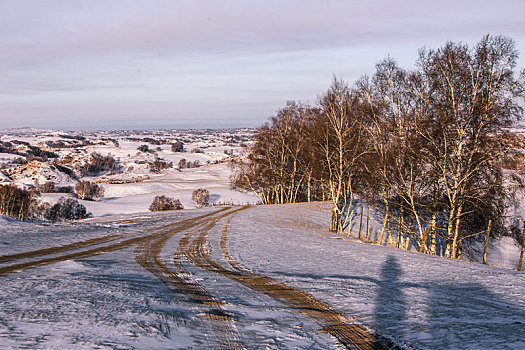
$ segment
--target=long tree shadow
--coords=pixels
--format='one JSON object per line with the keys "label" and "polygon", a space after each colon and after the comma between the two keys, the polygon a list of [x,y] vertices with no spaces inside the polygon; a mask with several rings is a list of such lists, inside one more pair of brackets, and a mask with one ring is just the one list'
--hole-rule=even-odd
{"label": "long tree shadow", "polygon": [[427,286],[430,293],[428,307],[429,323],[431,338],[429,342],[431,346],[437,346],[442,344],[449,348],[457,346],[465,349],[490,348],[525,349],[525,310],[503,299],[479,283],[459,283],[454,285],[431,285]]}
{"label": "long tree shadow", "polygon": [[[349,289],[366,288],[376,292],[371,313],[363,309],[361,317],[372,316],[370,325],[376,332],[398,344],[409,345],[419,349],[475,349],[486,348],[525,349],[525,309],[522,302],[512,300],[523,296],[524,280],[520,273],[509,274],[509,278],[516,278],[514,291],[507,290],[506,295],[499,295],[490,290],[489,286],[476,282],[463,281],[445,274],[454,272],[445,270],[439,272],[445,277],[431,276],[437,272],[431,269],[426,272],[424,262],[419,273],[403,271],[403,267],[395,256],[389,255],[382,264],[378,276],[334,275],[272,271],[272,274],[306,279],[310,283],[334,278],[344,280]],[[360,290],[361,302],[370,303],[367,291]],[[351,287],[352,281],[360,282]],[[344,311],[352,315],[352,309]],[[487,275],[487,285],[491,284]],[[354,294],[354,298],[359,298],[359,294]],[[416,280],[411,283],[410,278]]]}
{"label": "long tree shadow", "polygon": [[[461,349],[496,348],[525,349],[525,310],[489,290],[480,283],[459,282],[454,284],[440,282],[438,277],[435,283],[416,283],[400,281],[404,272],[395,257],[389,256],[381,267],[380,279],[375,281],[369,278],[365,279],[374,282],[378,285],[374,314],[374,328],[386,335],[419,348],[440,349]],[[410,304],[411,314],[406,311]]]}
{"label": "long tree shadow", "polygon": [[400,279],[403,272],[397,261],[394,257],[389,256],[382,266],[380,274],[380,280],[376,281],[378,289],[375,302],[374,319],[374,328],[389,334],[395,333],[397,337],[404,338],[405,332],[406,309],[405,300]]}

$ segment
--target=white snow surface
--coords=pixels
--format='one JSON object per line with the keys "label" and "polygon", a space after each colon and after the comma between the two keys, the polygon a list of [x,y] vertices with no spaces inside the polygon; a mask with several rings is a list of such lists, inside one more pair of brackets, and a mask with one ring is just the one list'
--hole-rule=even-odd
{"label": "white snow surface", "polygon": [[37,161],[32,161],[12,171],[11,176],[14,182],[27,185],[42,185],[49,181],[51,181],[58,185],[71,185],[76,182],[68,175],[60,171],[51,164]]}
{"label": "white snow surface", "polygon": [[[241,145],[228,145],[225,140],[236,135],[234,131],[225,133],[222,139],[215,141],[216,134],[181,132],[179,136],[191,138],[184,146],[185,152],[171,152],[171,143],[165,140],[165,131],[160,138],[154,131],[134,136],[141,138],[146,136],[164,140],[162,145],[147,145],[152,152],[140,152],[137,147],[148,143],[141,141],[132,141],[120,135],[118,131],[113,131],[106,135],[97,135],[101,137],[110,136],[118,139],[119,147],[110,141],[99,145],[100,138],[90,135],[86,137],[95,144],[73,149],[69,148],[53,151],[60,154],[60,160],[70,156],[73,160],[68,166],[73,169],[89,160],[94,152],[104,155],[111,155],[120,163],[122,172],[115,174],[106,173],[99,176],[83,177],[78,180],[102,182],[105,192],[105,197],[94,201],[81,201],[94,216],[99,217],[113,215],[138,213],[147,211],[154,197],[158,195],[164,195],[180,200],[185,209],[197,208],[191,197],[194,190],[204,188],[210,191],[210,204],[256,204],[259,200],[256,194],[230,189],[230,178],[232,170],[228,164],[229,157],[224,151],[234,152],[238,156],[242,151]],[[13,182],[21,187],[37,186],[52,180],[58,186],[74,186],[77,182],[66,174],[59,171],[49,162],[33,161],[22,166],[12,165],[8,170]],[[58,141],[63,132],[20,130],[20,135],[13,131],[11,135],[3,135],[2,140],[21,140],[34,145],[41,145],[46,141]],[[148,164],[157,158],[173,163],[173,167],[157,173],[151,171]],[[191,162],[200,161],[201,167],[177,169],[181,159]],[[49,194],[42,194],[43,200],[52,203],[63,195]],[[8,161],[17,158],[10,155],[1,153],[0,161]],[[129,183],[105,183],[110,179],[122,180]],[[0,172],[0,181],[10,182],[9,178]],[[205,153],[191,153],[191,149],[203,148]],[[134,182],[129,180],[150,177],[146,181]],[[77,176],[81,175],[77,168]]]}
{"label": "white snow surface", "polygon": [[210,193],[210,204],[232,203],[237,205],[246,204],[254,204],[258,202],[258,197],[253,194],[231,189],[229,177],[231,172],[227,164],[220,163],[207,165],[197,168],[177,170],[171,169],[158,174],[152,174],[149,179],[138,183],[116,184],[103,184],[105,191],[105,197],[95,201],[81,201],[94,216],[101,216],[136,213],[147,211],[154,197],[158,195],[164,195],[180,200],[185,209],[196,208],[196,204],[192,199],[192,192],[199,188],[206,188]]}
{"label": "white snow surface", "polygon": [[[238,213],[230,222],[228,246],[233,258],[253,271],[309,293],[364,325],[403,346],[421,349],[525,349],[525,274],[472,262],[452,260],[389,247],[366,244],[351,238],[337,239],[327,229],[330,203],[310,203],[290,205],[256,206]],[[0,276],[0,348],[37,348],[160,349],[217,348],[212,331],[203,320],[200,306],[188,302],[184,295],[169,289],[134,260],[134,246],[124,249],[82,259],[66,261]],[[252,349],[280,348],[338,349],[342,347],[329,335],[321,332],[318,324],[278,302],[215,273],[187,264],[190,275],[215,297],[225,303],[224,308],[237,319],[234,324],[245,347]],[[20,223],[0,216],[0,256],[60,245],[115,233],[138,234],[157,225],[177,221],[211,212],[217,208],[163,213],[146,213],[90,219],[82,223],[51,225],[44,223]],[[224,219],[210,231],[208,242],[211,256],[222,263],[219,245]],[[168,262],[183,235],[175,235],[165,247],[160,256]]]}

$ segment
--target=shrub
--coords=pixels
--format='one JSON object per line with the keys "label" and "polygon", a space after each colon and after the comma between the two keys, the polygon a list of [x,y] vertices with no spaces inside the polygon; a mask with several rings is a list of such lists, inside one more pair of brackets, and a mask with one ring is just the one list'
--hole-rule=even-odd
{"label": "shrub", "polygon": [[87,211],[86,207],[73,198],[61,197],[57,203],[49,208],[46,212],[44,217],[48,220],[55,222],[55,221],[70,220],[78,220],[86,218],[92,217],[92,214]]}
{"label": "shrub", "polygon": [[161,145],[161,142],[158,140],[148,137],[142,139],[143,142],[147,142],[153,145]]}
{"label": "shrub", "polygon": [[150,169],[155,172],[159,172],[162,170],[170,168],[174,165],[173,164],[172,162],[168,162],[158,159],[157,158],[154,162],[150,163]]}
{"label": "shrub", "polygon": [[41,193],[73,193],[73,187],[71,186],[56,186],[55,182],[49,181],[44,184],[39,189]]}
{"label": "shrub", "polygon": [[200,188],[201,189],[194,190],[192,194],[192,200],[196,203],[199,208],[204,206],[208,206],[209,204],[210,194],[208,190]]}
{"label": "shrub", "polygon": [[88,200],[93,200],[96,198],[100,198],[104,196],[104,188],[98,184],[88,181],[82,181],[77,184],[75,189],[77,195],[79,199]]}
{"label": "shrub", "polygon": [[182,169],[186,167],[186,162],[187,162],[185,158],[183,158],[179,160],[178,167],[180,169]]}
{"label": "shrub", "polygon": [[191,153],[204,153],[204,150],[201,148],[195,148],[191,150]]}
{"label": "shrub", "polygon": [[56,187],[56,193],[74,193],[74,190],[72,186],[62,186],[60,187]]}
{"label": "shrub", "polygon": [[191,161],[187,163],[187,167],[190,168],[197,168],[201,166],[201,164],[199,160],[194,160],[192,163]]}
{"label": "shrub", "polygon": [[171,151],[174,152],[183,152],[183,143],[179,141],[175,141],[177,142],[172,143],[171,147]]}
{"label": "shrub", "polygon": [[149,150],[149,149],[148,145],[142,144],[144,145],[139,146],[137,149],[142,152],[148,152]]}
{"label": "shrub", "polygon": [[68,167],[58,163],[59,162],[54,162],[53,164],[57,170],[68,175],[69,176],[73,178],[76,178],[75,174],[72,169]]}
{"label": "shrub", "polygon": [[179,199],[176,199],[172,198],[162,195],[158,196],[156,196],[150,205],[149,210],[152,211],[160,211],[179,210],[183,209],[183,207]]}

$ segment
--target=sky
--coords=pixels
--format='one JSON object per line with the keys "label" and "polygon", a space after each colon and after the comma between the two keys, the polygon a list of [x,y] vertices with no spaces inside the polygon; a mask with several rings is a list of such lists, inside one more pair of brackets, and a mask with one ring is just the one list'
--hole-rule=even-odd
{"label": "sky", "polygon": [[290,99],[313,103],[327,89],[334,75],[350,83],[365,74],[372,74],[376,63],[389,56],[397,60],[403,68],[412,68],[420,47],[438,48],[448,41],[459,41],[473,45],[486,34],[501,34],[514,39],[520,54],[519,68],[525,68],[525,0],[358,0],[299,0],[295,1],[203,0],[193,1],[127,0],[0,0],[0,129],[26,127],[76,130],[119,129],[254,127],[263,123]]}

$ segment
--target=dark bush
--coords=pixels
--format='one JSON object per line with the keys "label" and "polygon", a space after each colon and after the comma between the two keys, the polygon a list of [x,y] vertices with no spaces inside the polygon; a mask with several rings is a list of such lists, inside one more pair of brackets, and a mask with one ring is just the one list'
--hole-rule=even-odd
{"label": "dark bush", "polygon": [[[22,141],[14,140],[10,142],[4,142],[0,141],[0,152],[5,153],[15,154],[27,157],[29,161],[33,159],[43,160],[47,160],[49,158],[58,158],[58,154],[51,152],[43,150],[35,146],[30,145],[28,142]],[[24,152],[16,150],[14,145],[22,145],[27,147],[28,149]]]}
{"label": "dark bush", "polygon": [[160,211],[179,210],[183,209],[183,207],[179,199],[176,199],[172,198],[162,195],[158,196],[156,196],[152,202],[149,208],[150,211]]}
{"label": "dark bush", "polygon": [[28,155],[32,155],[36,158],[39,158],[45,160],[49,158],[57,158],[60,156],[59,155],[53,152],[43,150],[35,146],[28,146],[29,150],[27,151]]}
{"label": "dark bush", "polygon": [[197,168],[201,166],[201,164],[199,160],[194,160],[192,163],[191,161],[187,163],[186,167],[189,168]]}
{"label": "dark bush", "polygon": [[56,193],[74,193],[74,190],[72,186],[56,186]]}
{"label": "dark bush", "polygon": [[15,164],[24,165],[28,163],[27,159],[21,157],[17,157],[17,158],[13,160],[14,165]]}
{"label": "dark bush", "polygon": [[44,184],[39,189],[41,193],[73,193],[73,187],[71,186],[56,186],[55,182],[49,181]]}
{"label": "dark bush", "polygon": [[53,164],[56,168],[59,171],[66,174],[71,177],[74,178],[76,178],[75,173],[70,168],[60,164],[56,162],[53,163]]}
{"label": "dark bush", "polygon": [[144,152],[144,153],[149,151],[149,149],[148,145],[144,145],[146,144],[139,146],[137,149],[142,152]]}
{"label": "dark bush", "polygon": [[155,172],[161,172],[159,171],[170,168],[174,167],[172,162],[168,162],[158,159],[157,158],[154,162],[150,163],[150,169]]}
{"label": "dark bush", "polygon": [[58,202],[47,210],[45,214],[45,219],[55,222],[55,221],[70,220],[78,220],[87,218],[92,217],[92,214],[87,211],[86,207],[73,198],[61,197]]}
{"label": "dark bush", "polygon": [[142,141],[145,142],[149,143],[153,145],[161,145],[161,142],[158,140],[152,138],[146,137],[147,138],[143,138]]}
{"label": "dark bush", "polygon": [[174,152],[183,152],[183,143],[179,141],[175,141],[177,142],[172,143],[171,147],[171,151]]}
{"label": "dark bush", "polygon": [[77,135],[73,135],[63,134],[59,136],[65,139],[69,139],[83,141],[87,139],[83,136]]}

